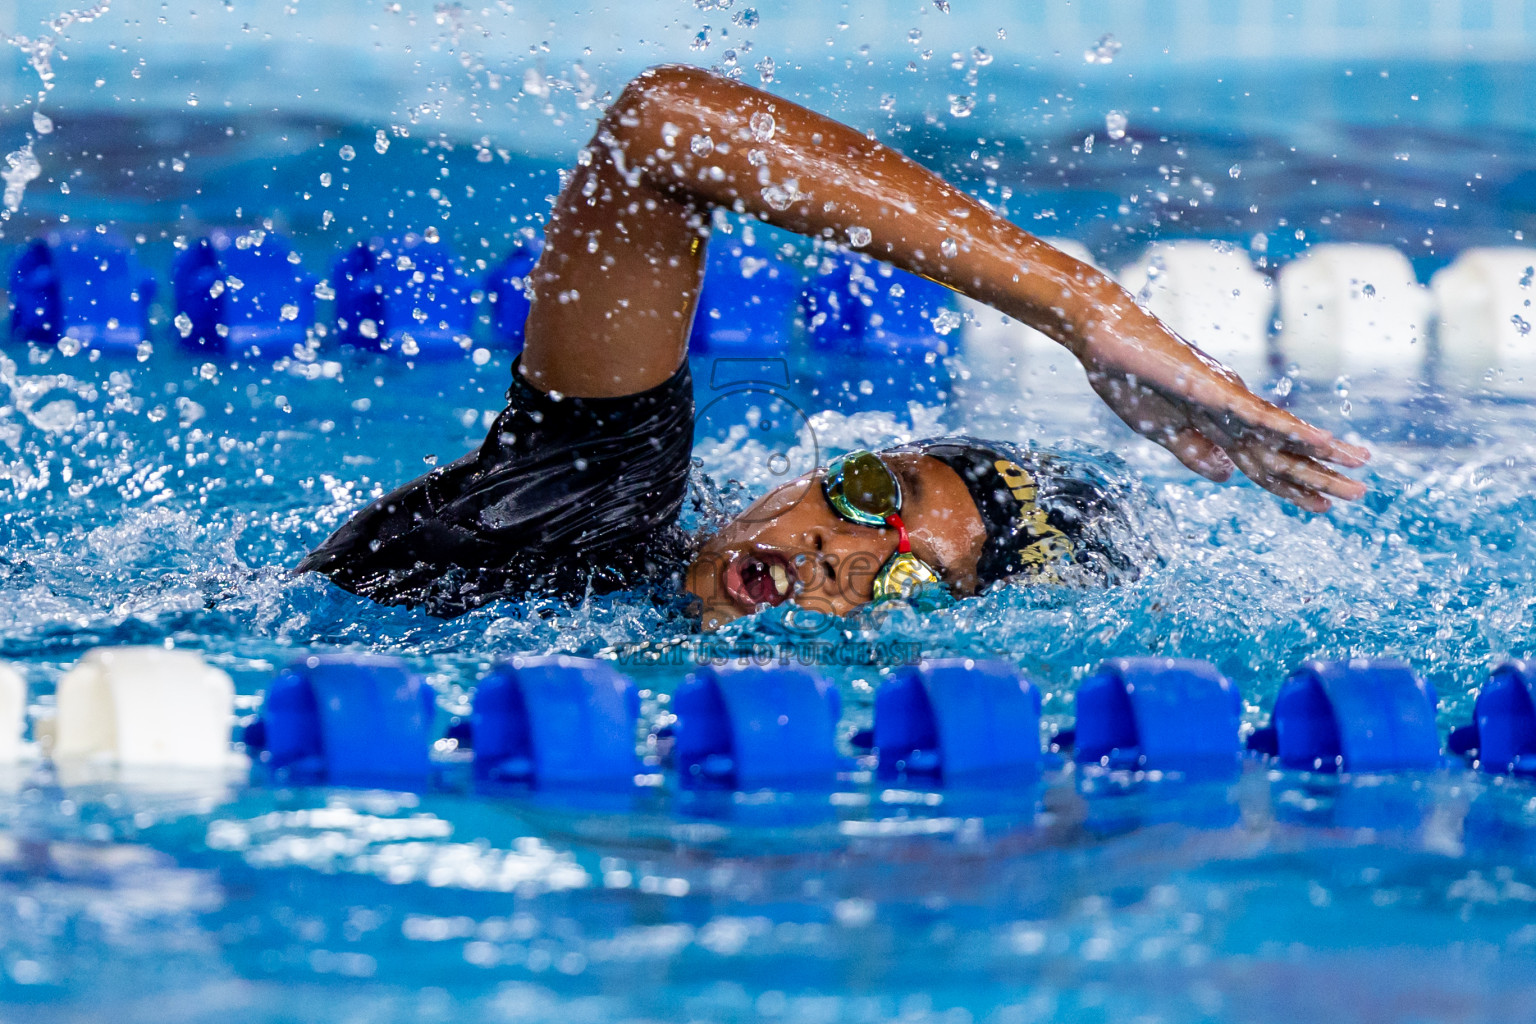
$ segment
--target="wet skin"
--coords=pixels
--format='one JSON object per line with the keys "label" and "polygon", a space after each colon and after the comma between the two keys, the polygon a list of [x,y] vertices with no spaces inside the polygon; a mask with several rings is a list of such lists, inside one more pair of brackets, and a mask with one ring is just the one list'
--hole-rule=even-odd
{"label": "wet skin", "polygon": [[[703,270],[703,250],[713,208],[724,207],[791,230],[841,243],[868,238],[861,251],[964,293],[1048,334],[1078,358],[1092,388],[1129,426],[1208,479],[1226,482],[1238,469],[1260,486],[1314,513],[1363,495],[1365,488],[1332,466],[1360,467],[1370,455],[1252,394],[1236,374],[1183,341],[1103,274],[1040,241],[905,157],[855,130],[772,95],[692,67],[670,66],[643,72],[613,103],[557,200],[533,283],[521,370],[536,388],[575,396],[608,397],[637,393],[666,381],[683,361]],[[769,495],[706,544],[687,578],[707,621],[723,622],[755,605],[731,592],[769,585],[776,592],[794,567],[793,600],[839,612],[868,600],[869,578],[895,547],[894,532],[846,523],[834,516],[811,481],[797,481]],[[917,502],[909,519],[916,551],[964,590],[974,585],[975,556],[981,543],[979,517],[954,472],[937,462],[907,469],[933,506]]]}
{"label": "wet skin", "polygon": [[[817,612],[841,616],[870,601],[875,574],[897,549],[897,531],[852,523],[836,514],[826,502],[818,473],[786,483],[760,499],[703,545],[687,573],[686,590],[697,598],[701,624],[709,630],[766,605],[775,606],[788,600]],[[977,588],[976,570],[986,536],[981,518],[959,474],[939,460],[913,453],[881,456],[900,481],[903,494],[902,514],[915,555],[937,571],[954,593],[967,595]]]}

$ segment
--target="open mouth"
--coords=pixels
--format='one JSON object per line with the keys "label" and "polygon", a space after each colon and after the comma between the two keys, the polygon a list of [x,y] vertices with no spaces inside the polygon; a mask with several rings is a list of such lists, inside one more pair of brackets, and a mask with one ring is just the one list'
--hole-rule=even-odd
{"label": "open mouth", "polygon": [[792,561],[776,551],[739,552],[732,560],[725,571],[724,585],[727,593],[743,610],[752,611],[764,605],[777,606],[790,598],[797,580]]}

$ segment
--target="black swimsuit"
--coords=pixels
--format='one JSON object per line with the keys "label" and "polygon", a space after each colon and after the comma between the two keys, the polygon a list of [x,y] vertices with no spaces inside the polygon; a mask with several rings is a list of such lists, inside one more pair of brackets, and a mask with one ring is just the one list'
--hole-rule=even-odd
{"label": "black swimsuit", "polygon": [[567,599],[628,588],[679,574],[691,545],[676,523],[686,489],[693,437],[694,407],[691,376],[686,362],[668,381],[646,392],[615,398],[556,398],[533,387],[515,366],[507,405],[478,449],[401,487],[363,508],[300,563],[297,570],[322,572],[343,588],[381,603],[420,606],[437,616],[452,617],[499,597],[536,593]]}

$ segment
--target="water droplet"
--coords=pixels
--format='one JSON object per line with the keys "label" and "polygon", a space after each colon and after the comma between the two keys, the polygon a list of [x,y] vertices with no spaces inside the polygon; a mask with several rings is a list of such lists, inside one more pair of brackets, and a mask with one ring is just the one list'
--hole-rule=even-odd
{"label": "water droplet", "polygon": [[749,7],[742,10],[732,17],[733,22],[745,28],[754,28],[758,25],[760,20],[758,11],[754,8]]}
{"label": "water droplet", "polygon": [[1091,133],[1084,138],[1082,145],[1083,152],[1086,154],[1091,154],[1093,150],[1093,147],[1095,136]]}
{"label": "water droplet", "polygon": [[749,124],[753,138],[760,143],[766,143],[773,138],[776,128],[774,119],[771,115],[764,112],[757,112],[750,117]]}
{"label": "water droplet", "polygon": [[949,13],[950,9],[950,5],[949,0],[933,0],[935,7],[942,13]]}
{"label": "water droplet", "polygon": [[491,354],[489,350],[483,347],[473,349],[472,357],[472,361],[475,366],[483,366],[489,363],[491,359]]}
{"label": "water droplet", "polygon": [[319,179],[323,187],[330,187],[332,183],[332,176],[330,172],[322,172]]}
{"label": "water droplet", "polygon": [[199,368],[198,372],[201,379],[210,381],[216,379],[218,375],[218,369],[215,363],[209,362],[204,362]]}
{"label": "water droplet", "polygon": [[189,337],[193,329],[193,323],[189,316],[183,311],[175,317],[173,322],[183,339]]}
{"label": "water droplet", "polygon": [[921,30],[916,28],[909,30],[908,37],[909,42],[915,45],[921,41],[923,34]]}
{"label": "water droplet", "polygon": [[776,65],[774,59],[770,56],[766,56],[754,65],[759,74],[761,82],[765,84],[774,81]]}
{"label": "water droplet", "polygon": [[1230,177],[1233,179],[1239,179],[1241,172],[1241,165],[1235,164],[1230,167],[1228,172]]}
{"label": "water droplet", "polygon": [[32,117],[34,129],[39,135],[44,135],[49,134],[54,130],[54,125],[52,119],[41,111],[34,111]]}
{"label": "water droplet", "polygon": [[690,48],[694,50],[702,50],[707,48],[710,44],[710,30],[709,26],[705,26],[702,30],[698,32],[690,44]]}
{"label": "water droplet", "polygon": [[342,161],[347,162],[353,160],[356,154],[354,149],[350,144],[340,147],[338,154]]}
{"label": "water droplet", "polygon": [[712,138],[708,135],[694,135],[690,141],[690,149],[692,153],[701,156],[706,156],[712,153],[714,149],[714,144]]}
{"label": "water droplet", "polygon": [[1525,336],[1529,334],[1531,330],[1531,324],[1519,314],[1513,314],[1510,321],[1517,331],[1521,336]]}
{"label": "water droplet", "polygon": [[386,132],[382,129],[378,129],[376,133],[374,148],[377,153],[381,155],[386,153],[390,145]]}
{"label": "water droplet", "polygon": [[1084,59],[1086,63],[1107,65],[1112,63],[1123,45],[1112,34],[1106,33],[1091,47],[1084,52]]}
{"label": "water droplet", "polygon": [[297,320],[300,311],[298,304],[284,304],[280,310],[280,319],[284,321],[290,321]]}
{"label": "water droplet", "polygon": [[439,233],[435,226],[429,226],[424,230],[423,235],[424,239],[430,243],[435,243],[439,241]]}
{"label": "water droplet", "polygon": [[337,296],[334,290],[329,284],[328,281],[322,280],[314,287],[314,294],[317,299],[328,301],[333,299]]}
{"label": "water droplet", "polygon": [[82,347],[82,343],[80,339],[73,335],[67,335],[59,339],[57,346],[58,350],[65,356],[73,356],[79,353]]}
{"label": "water droplet", "polygon": [[951,115],[958,118],[969,117],[975,106],[975,97],[965,93],[964,95],[949,95],[949,107]]}
{"label": "water droplet", "polygon": [[769,185],[761,190],[761,194],[765,202],[773,209],[781,212],[788,209],[799,196],[797,182],[791,181],[781,185],[777,184]]}
{"label": "water droplet", "polygon": [[941,335],[948,335],[961,326],[963,321],[959,313],[947,309],[939,312],[932,320],[935,331]]}
{"label": "water droplet", "polygon": [[1106,134],[1109,139],[1118,141],[1125,137],[1128,120],[1124,112],[1117,110],[1110,110],[1105,116]]}
{"label": "water droplet", "polygon": [[408,357],[415,356],[420,353],[419,345],[411,335],[404,334],[400,349],[402,354]]}
{"label": "water droplet", "polygon": [[371,319],[366,318],[361,320],[358,326],[359,333],[365,338],[372,340],[376,340],[379,336],[379,331],[377,322]]}
{"label": "water droplet", "polygon": [[993,62],[993,56],[984,48],[978,46],[972,48],[971,55],[973,62],[978,66],[987,66]]}
{"label": "water droplet", "polygon": [[855,248],[861,248],[870,244],[872,240],[872,232],[867,227],[856,225],[848,228],[847,233],[850,245]]}
{"label": "water droplet", "polygon": [[958,246],[954,239],[950,238],[945,238],[941,243],[940,248],[943,255],[948,258],[954,258],[958,252]]}

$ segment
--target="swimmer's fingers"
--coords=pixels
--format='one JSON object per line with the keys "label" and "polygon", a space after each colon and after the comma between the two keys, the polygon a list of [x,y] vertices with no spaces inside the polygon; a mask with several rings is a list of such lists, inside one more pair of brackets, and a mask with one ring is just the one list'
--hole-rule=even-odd
{"label": "swimmer's fingers", "polygon": [[[1149,392],[1138,399],[1138,422],[1126,421],[1135,429],[1173,454],[1186,468],[1214,482],[1225,483],[1230,479],[1236,467],[1223,447],[1189,422],[1187,414],[1159,395]],[[1149,414],[1156,415],[1159,426],[1149,429]]]}
{"label": "swimmer's fingers", "polygon": [[1330,498],[1357,500],[1367,491],[1365,485],[1342,475],[1315,459],[1281,450],[1259,439],[1249,438],[1234,441],[1227,450],[1239,468],[1258,485],[1310,511],[1325,513],[1331,506]]}
{"label": "swimmer's fingers", "polygon": [[1363,466],[1370,458],[1369,449],[1340,440],[1327,430],[1316,426],[1240,387],[1234,387],[1223,406],[1223,431],[1234,438],[1254,431],[1271,435],[1281,440],[1278,448],[1291,454],[1350,467]]}
{"label": "swimmer's fingers", "polygon": [[1208,479],[1218,483],[1226,483],[1237,468],[1225,450],[1192,426],[1181,429],[1153,436],[1153,440],[1170,452],[1187,468]]}

